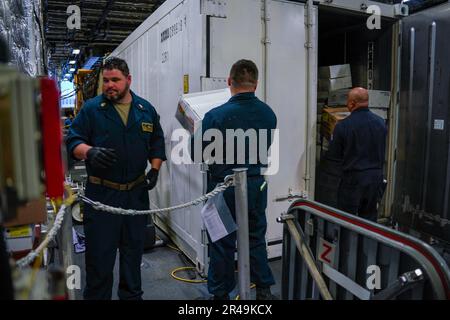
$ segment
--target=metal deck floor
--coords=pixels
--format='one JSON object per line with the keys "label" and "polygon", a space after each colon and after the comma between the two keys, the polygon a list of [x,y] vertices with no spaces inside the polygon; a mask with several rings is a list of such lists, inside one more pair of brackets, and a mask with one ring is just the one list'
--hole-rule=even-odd
{"label": "metal deck floor", "polygon": [[[175,247],[166,246],[168,245],[154,248],[146,252],[143,256],[142,267],[142,288],[144,292],[143,297],[144,300],[187,300],[208,299],[210,296],[207,289],[206,282],[202,283],[190,283],[174,279],[170,274],[174,269],[193,265],[186,264],[187,259],[180,258],[180,251],[175,250]],[[274,275],[276,283],[272,288],[272,293],[279,297],[281,293],[281,258],[270,262],[270,266]],[[84,262],[84,253],[75,254],[75,263],[80,266],[82,273],[82,286],[81,290],[76,290],[76,299],[82,299],[82,292],[85,285]],[[114,283],[112,297],[113,301],[118,299],[117,292],[118,287],[119,271],[118,267],[119,263],[117,254],[114,272]],[[189,280],[190,273],[183,271],[179,271],[176,276]],[[232,300],[239,294],[237,288],[230,294]],[[158,237],[165,240],[167,239],[158,229],[157,233]],[[251,296],[254,300],[255,294],[255,290],[251,289]],[[197,274],[196,279],[201,279]]]}

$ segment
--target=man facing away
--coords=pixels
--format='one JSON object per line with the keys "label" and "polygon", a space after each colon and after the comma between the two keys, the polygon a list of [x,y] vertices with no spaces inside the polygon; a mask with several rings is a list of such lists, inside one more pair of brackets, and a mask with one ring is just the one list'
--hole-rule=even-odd
{"label": "man facing away", "polygon": [[[217,184],[224,181],[225,176],[233,174],[233,168],[246,167],[248,176],[247,188],[248,196],[248,214],[251,281],[256,284],[256,299],[274,299],[269,289],[275,282],[268,263],[267,251],[265,238],[267,226],[265,211],[267,204],[267,189],[265,180],[261,173],[261,169],[266,166],[257,154],[252,156],[250,152],[258,152],[258,150],[250,148],[247,143],[244,163],[238,164],[238,158],[243,156],[234,152],[234,164],[227,164],[227,149],[224,145],[223,159],[209,166],[208,187],[208,192],[214,189]],[[268,136],[267,148],[261,152],[267,154],[270,146],[272,130],[276,128],[276,116],[270,107],[258,99],[255,95],[258,82],[258,68],[251,60],[239,60],[232,66],[228,82],[232,97],[227,103],[208,112],[202,122],[202,136],[208,129],[215,129],[220,131],[225,142],[226,129],[237,130],[241,129],[245,132],[249,130],[267,130]],[[235,288],[235,257],[236,231],[215,242],[210,241],[209,248],[210,261],[208,275],[208,289],[216,300],[229,300],[229,293]],[[230,187],[224,193],[224,199],[234,219],[236,219],[234,187]],[[248,160],[253,157],[257,158],[256,164]],[[209,143],[203,142],[203,150]],[[236,151],[236,142],[234,146]]]}
{"label": "man facing away", "polygon": [[377,204],[383,194],[383,167],[385,159],[385,151],[387,130],[384,120],[370,111],[368,107],[369,101],[368,91],[363,88],[354,88],[348,93],[347,106],[351,114],[345,119],[337,124],[334,130],[328,153],[328,158],[342,162],[343,172],[341,181],[338,190],[338,208],[344,211],[375,222],[377,221]]}
{"label": "man facing away", "polygon": [[[69,155],[80,160],[85,160],[88,177],[85,194],[90,199],[112,206],[126,209],[149,210],[148,192],[157,184],[158,172],[162,163],[166,159],[165,152],[164,136],[156,110],[149,102],[130,91],[131,78],[127,64],[124,60],[113,57],[106,60],[103,69],[103,94],[87,101],[71,125],[66,142]],[[142,215],[134,216],[113,214],[96,210],[86,203],[84,209],[84,228],[86,239],[86,286],[83,298],[99,300],[111,299],[113,280],[113,272],[117,248],[120,253],[120,277],[118,295],[120,299],[141,299],[143,293],[141,289],[141,262],[144,246],[144,236],[148,217]],[[145,175],[148,161],[151,165],[151,170]]]}

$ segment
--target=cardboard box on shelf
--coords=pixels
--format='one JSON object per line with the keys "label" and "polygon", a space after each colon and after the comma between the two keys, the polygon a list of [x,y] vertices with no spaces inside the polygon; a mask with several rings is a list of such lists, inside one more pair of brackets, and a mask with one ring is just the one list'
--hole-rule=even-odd
{"label": "cardboard box on shelf", "polygon": [[349,64],[345,64],[341,65],[336,65],[320,67],[319,70],[318,74],[319,78],[324,79],[336,78],[347,77],[351,77],[351,68]]}
{"label": "cardboard box on shelf", "polygon": [[341,121],[350,115],[349,109],[345,108],[324,108],[323,111],[322,116],[321,131],[321,135],[327,139],[330,140],[335,127],[338,122]]}
{"label": "cardboard box on shelf", "polygon": [[391,94],[389,91],[373,90],[368,90],[369,92],[369,107],[372,108],[379,108],[388,109],[390,105],[390,100]]}
{"label": "cardboard box on shelf", "polygon": [[348,94],[350,90],[349,88],[345,88],[347,89],[343,89],[332,91],[329,93],[328,102],[328,106],[346,106],[347,104],[347,100]]}
{"label": "cardboard box on shelf", "polygon": [[318,82],[318,90],[321,91],[327,91],[329,92],[352,87],[352,78],[350,77],[340,77],[342,78],[323,79],[319,79]]}
{"label": "cardboard box on shelf", "polygon": [[10,227],[24,225],[41,223],[46,221],[47,219],[46,201],[43,197],[42,199],[33,200],[17,208],[17,214],[15,218],[11,220],[4,222],[4,227]]}

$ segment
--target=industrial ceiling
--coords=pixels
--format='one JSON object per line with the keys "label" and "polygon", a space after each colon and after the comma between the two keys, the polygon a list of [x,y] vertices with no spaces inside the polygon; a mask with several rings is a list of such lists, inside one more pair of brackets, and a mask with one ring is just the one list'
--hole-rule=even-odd
{"label": "industrial ceiling", "polygon": [[[44,24],[46,45],[49,56],[48,66],[50,70],[57,70],[62,67],[61,72],[65,72],[70,60],[76,59],[78,66],[91,56],[100,56],[113,50],[166,0],[143,0],[125,1],[103,0],[43,0]],[[81,22],[80,29],[69,29],[67,23],[74,11],[67,12],[70,5],[76,5],[80,10]],[[80,54],[72,55],[73,49],[80,49]]]}

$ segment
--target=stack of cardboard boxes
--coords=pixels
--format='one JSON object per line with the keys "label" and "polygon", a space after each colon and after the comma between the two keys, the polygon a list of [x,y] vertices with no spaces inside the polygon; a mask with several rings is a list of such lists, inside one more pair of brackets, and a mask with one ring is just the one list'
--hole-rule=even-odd
{"label": "stack of cardboard boxes", "polygon": [[335,126],[338,122],[344,119],[350,114],[346,107],[347,101],[347,95],[352,85],[351,69],[349,64],[345,64],[343,65],[337,65],[320,67],[318,73],[318,100],[317,104],[318,120],[318,148],[317,153],[319,161],[322,153],[328,149],[328,145]]}
{"label": "stack of cardboard boxes", "polygon": [[343,65],[337,65],[320,67],[318,73],[318,111],[321,111],[321,107],[328,106],[346,106],[347,94],[352,85],[351,69],[349,64],[345,64]]}
{"label": "stack of cardboard boxes", "polygon": [[[350,113],[347,107],[347,97],[349,92],[353,86],[351,72],[351,68],[348,63],[343,65],[337,65],[320,67],[318,73],[317,114],[318,124],[318,148],[317,152],[319,161],[322,153],[328,149],[328,145],[335,127],[338,122],[346,118]],[[369,107],[372,112],[387,120],[391,96],[389,91],[373,90],[369,90]]]}

